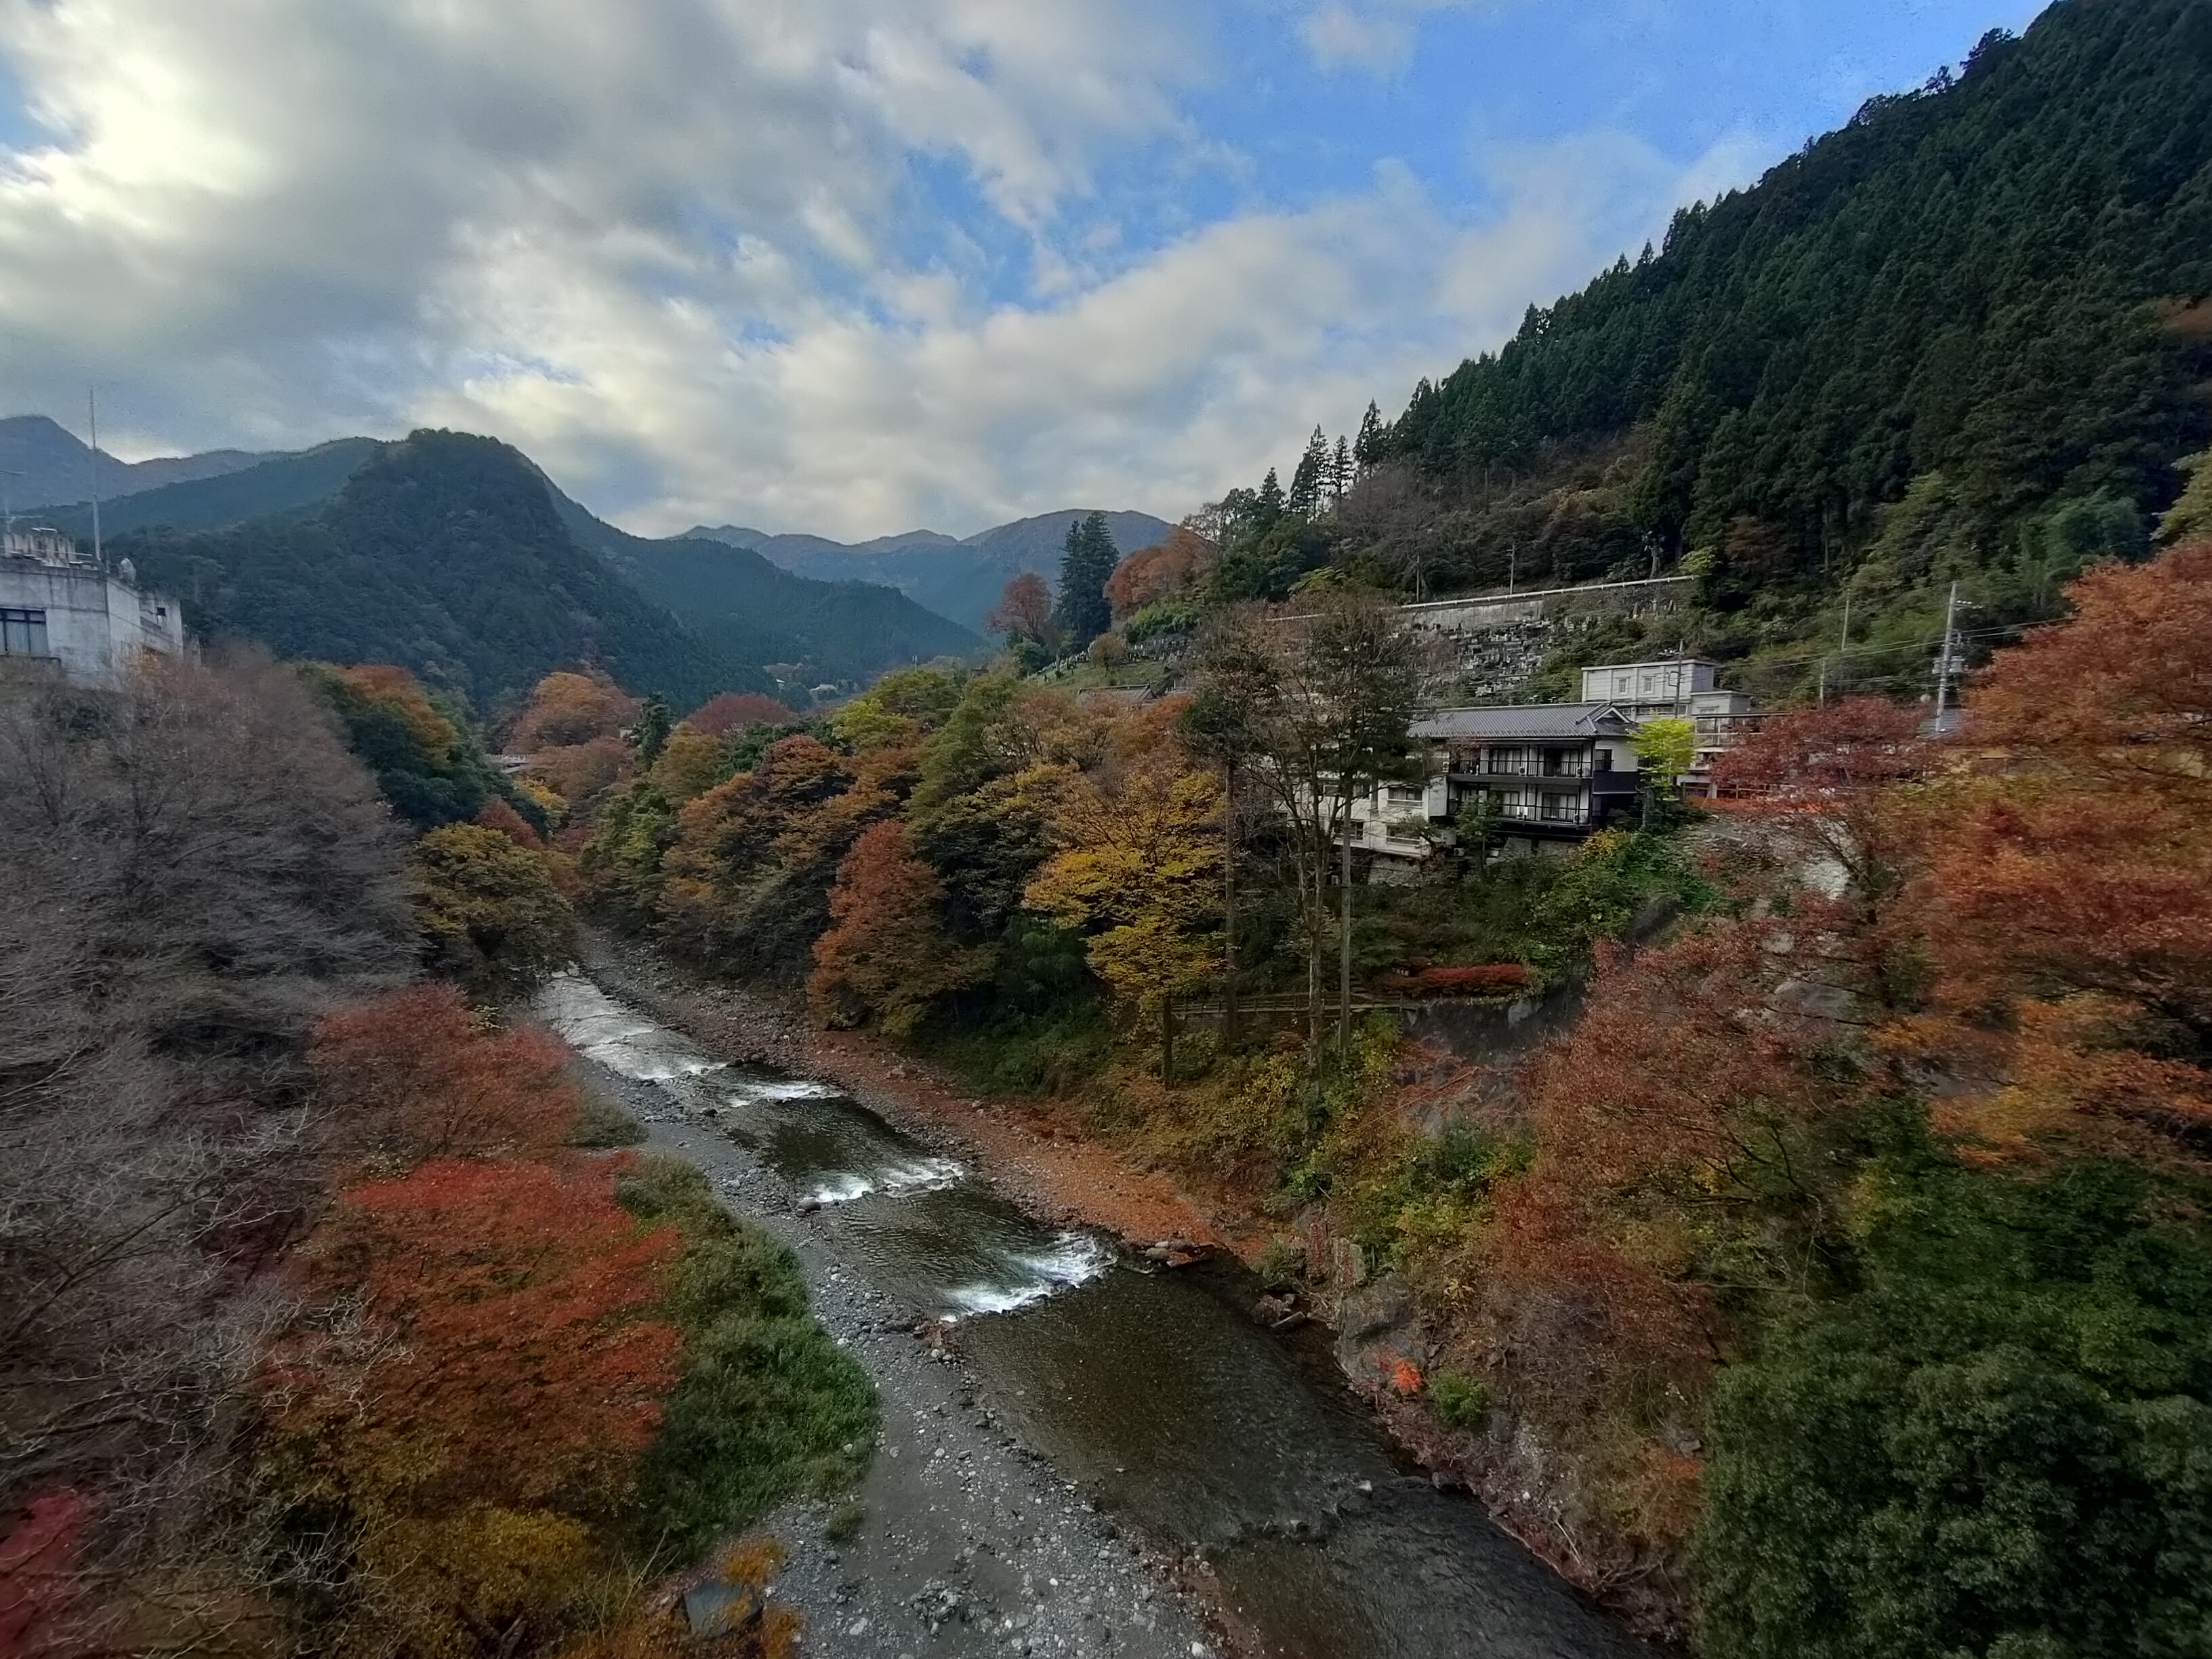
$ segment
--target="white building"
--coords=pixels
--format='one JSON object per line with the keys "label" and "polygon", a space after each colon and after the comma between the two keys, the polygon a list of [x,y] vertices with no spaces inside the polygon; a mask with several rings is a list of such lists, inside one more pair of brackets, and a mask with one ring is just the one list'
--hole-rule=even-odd
{"label": "white building", "polygon": [[1692,772],[1682,781],[1686,793],[1710,794],[1709,772],[1711,761],[1740,734],[1757,723],[1752,700],[1743,693],[1722,690],[1717,684],[1717,665],[1703,659],[1684,658],[1645,662],[1592,665],[1583,670],[1582,696],[1586,702],[1607,702],[1638,723],[1663,718],[1683,718],[1692,720],[1696,734],[1696,758]]}
{"label": "white building", "polygon": [[94,563],[69,538],[52,529],[35,528],[0,533],[0,667],[54,671],[73,684],[112,686],[142,652],[178,655],[186,649],[181,609],[172,597],[141,588],[127,558],[111,572]]}
{"label": "white building", "polygon": [[1607,825],[1635,822],[1643,781],[1634,744],[1638,726],[1658,718],[1688,718],[1698,733],[1695,767],[1679,781],[1685,794],[1710,794],[1707,769],[1712,758],[1757,720],[1748,696],[1717,687],[1716,664],[1697,658],[1593,665],[1583,671],[1583,702],[1564,704],[1477,706],[1435,709],[1413,725],[1412,734],[1430,756],[1425,781],[1381,787],[1352,804],[1353,846],[1372,855],[1376,879],[1402,879],[1450,838],[1451,823],[1468,806],[1488,805],[1500,849],[1506,854],[1564,851]]}

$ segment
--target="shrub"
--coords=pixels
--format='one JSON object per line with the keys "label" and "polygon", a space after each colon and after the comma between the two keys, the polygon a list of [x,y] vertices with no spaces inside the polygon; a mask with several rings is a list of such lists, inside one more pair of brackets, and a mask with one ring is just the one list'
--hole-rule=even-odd
{"label": "shrub", "polygon": [[1426,1389],[1435,1415],[1449,1427],[1470,1430],[1480,1425],[1490,1407],[1489,1389],[1486,1383],[1454,1370],[1438,1370],[1427,1379]]}
{"label": "shrub", "polygon": [[854,1480],[868,1462],[878,1425],[877,1406],[866,1376],[811,1318],[797,1261],[781,1243],[733,1218],[716,1203],[698,1170],[675,1159],[647,1156],[627,1170],[617,1189],[621,1203],[642,1219],[672,1224],[684,1242],[661,1311],[684,1334],[681,1376],[664,1404],[661,1430],[640,1467],[635,1512],[641,1539],[684,1559],[801,1490],[829,1494]]}

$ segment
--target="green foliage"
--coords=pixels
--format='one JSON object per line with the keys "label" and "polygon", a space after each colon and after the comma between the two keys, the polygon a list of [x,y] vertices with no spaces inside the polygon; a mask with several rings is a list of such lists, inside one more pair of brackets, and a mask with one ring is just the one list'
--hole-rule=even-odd
{"label": "green foliage", "polygon": [[1711,890],[1688,865],[1678,837],[1661,834],[1615,830],[1599,832],[1562,860],[1534,908],[1527,960],[1550,976],[1575,970],[1586,962],[1594,943],[1623,938],[1639,919],[1654,920],[1668,913],[1695,910],[1711,902]]}
{"label": "green foliage", "polygon": [[660,1313],[684,1334],[682,1371],[637,1476],[635,1522],[639,1541],[665,1559],[687,1559],[799,1492],[829,1494],[858,1479],[872,1449],[879,1418],[867,1376],[811,1317],[797,1261],[785,1247],[721,1209],[696,1168],[672,1158],[647,1155],[619,1177],[617,1200],[641,1221],[674,1225],[684,1243]]}
{"label": "green foliage", "polygon": [[945,657],[965,658],[982,651],[985,642],[976,633],[921,605],[896,587],[872,581],[816,580],[782,569],[757,551],[693,536],[658,541],[629,537],[595,522],[579,539],[596,544],[648,598],[665,606],[717,653],[734,662],[794,664],[804,676],[802,682],[860,683],[895,665]]}
{"label": "green foliage", "polygon": [[1693,722],[1686,717],[1652,719],[1641,722],[1632,742],[1648,788],[1670,793],[1695,763],[1696,734]]}
{"label": "green foliage", "polygon": [[[1898,494],[1912,477],[1942,471],[1979,511],[2002,516],[2068,492],[2144,501],[2164,495],[2174,438],[2203,432],[2203,413],[2187,408],[2185,343],[2160,332],[2143,302],[2212,288],[2212,110],[2201,9],[2165,3],[2052,6],[2021,41],[1994,34],[1978,47],[1962,77],[1869,103],[1850,123],[1773,168],[1756,187],[1678,213],[1661,252],[1620,263],[1579,293],[1529,314],[1515,341],[1417,392],[1383,447],[1431,471],[1530,461],[1542,444],[1654,422],[1656,441],[1638,491],[1642,523],[1689,545],[1716,545],[1729,578],[1749,581],[1820,565],[1824,524]],[[1780,529],[1778,546],[1730,545],[1729,526],[1743,516]]]}
{"label": "green foliage", "polygon": [[301,672],[337,717],[349,748],[369,771],[396,814],[420,830],[472,818],[494,795],[509,800],[541,833],[545,826],[543,809],[510,787],[488,765],[458,706],[448,698],[425,693],[396,670],[336,670],[324,664],[309,664]]}
{"label": "green foliage", "polygon": [[520,992],[574,957],[574,918],[552,882],[544,860],[493,829],[456,823],[431,831],[418,842],[410,859],[427,965],[490,996]]}
{"label": "green foliage", "polygon": [[2158,530],[2161,542],[2175,544],[2212,533],[2212,448],[2177,462],[2177,468],[2187,479],[2185,489],[2161,520]]}
{"label": "green foliage", "polygon": [[1863,1182],[1863,1287],[1838,1303],[1810,1311],[1775,1334],[1757,1358],[1723,1376],[1714,1406],[1709,1507],[1696,1542],[1704,1652],[1717,1659],[1920,1659],[1920,1656],[2192,1655],[2204,1652],[2203,1595],[2212,1563],[2212,1245],[2201,1220],[2203,1194],[2172,1188],[2139,1168],[2083,1161],[2028,1179],[1973,1173],[1907,1133]]}
{"label": "green foliage", "polygon": [[1079,650],[1112,625],[1111,607],[1104,594],[1105,585],[1121,558],[1103,514],[1093,512],[1069,526],[1064,549],[1054,617],[1072,647]]}
{"label": "green foliage", "polygon": [[772,690],[761,671],[718,656],[570,538],[544,478],[518,452],[491,440],[423,430],[375,451],[327,501],[303,514],[268,518],[204,534],[153,529],[115,539],[112,552],[133,557],[144,580],[180,594],[193,629],[209,636],[247,635],[286,657],[347,663],[402,664],[428,684],[489,708],[561,665],[593,658],[633,690],[658,691],[687,708],[726,689]]}
{"label": "green foliage", "polygon": [[1426,1392],[1437,1417],[1448,1426],[1462,1429],[1479,1427],[1489,1410],[1489,1391],[1486,1383],[1454,1370],[1440,1370],[1427,1379]]}

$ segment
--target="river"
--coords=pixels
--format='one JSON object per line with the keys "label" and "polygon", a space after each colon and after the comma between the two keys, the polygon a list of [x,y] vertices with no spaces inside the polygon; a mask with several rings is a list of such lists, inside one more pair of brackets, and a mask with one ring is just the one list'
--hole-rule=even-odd
{"label": "river", "polygon": [[[667,1103],[653,1138],[696,1158],[719,1139],[773,1174],[780,1233],[800,1227],[821,1249],[801,1251],[813,1279],[857,1283],[897,1322],[951,1320],[967,1385],[1023,1445],[1116,1522],[1167,1552],[1202,1553],[1249,1638],[1280,1659],[1444,1659],[1444,1656],[1626,1659],[1650,1652],[1588,1605],[1461,1493],[1441,1492],[1395,1460],[1368,1412],[1296,1346],[1256,1326],[1243,1310],[1251,1289],[1231,1275],[1152,1271],[1101,1236],[1039,1225],[950,1159],[930,1151],[829,1085],[726,1062],[574,974],[546,988],[538,1013],[584,1055]],[[723,1182],[740,1212],[754,1207],[741,1183]]]}

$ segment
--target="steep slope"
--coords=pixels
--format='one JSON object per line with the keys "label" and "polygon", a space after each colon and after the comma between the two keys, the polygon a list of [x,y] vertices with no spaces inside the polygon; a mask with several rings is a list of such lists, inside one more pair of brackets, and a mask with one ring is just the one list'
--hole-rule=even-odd
{"label": "steep slope", "polygon": [[373,453],[320,507],[198,534],[152,528],[117,538],[112,552],[133,557],[143,576],[181,595],[191,625],[210,636],[248,635],[286,656],[401,664],[485,709],[562,663],[597,660],[632,691],[659,693],[688,708],[723,690],[774,690],[773,681],[757,666],[718,653],[569,536],[540,473],[520,453],[495,440],[422,430]]}
{"label": "steep slope", "polygon": [[[556,507],[577,542],[597,551],[646,593],[666,606],[719,651],[744,661],[797,665],[805,682],[863,683],[888,668],[945,655],[965,656],[983,647],[981,636],[916,603],[893,586],[860,580],[817,580],[783,568],[750,548],[700,536],[655,540],[632,536],[603,522],[556,490]],[[776,538],[784,542],[817,538]]]}
{"label": "steep slope", "polygon": [[[1717,614],[1757,605],[1788,612],[1843,581],[1888,522],[1883,508],[1913,494],[1910,544],[1882,551],[1877,582],[1913,582],[1940,565],[1990,568],[2030,547],[2071,558],[2089,546],[2139,550],[2148,520],[2178,488],[2172,462],[2206,443],[2212,412],[2201,392],[2212,359],[2212,6],[2201,0],[2062,0],[2018,40],[1992,31],[1954,78],[1944,71],[1919,92],[1872,100],[1850,123],[1771,170],[1755,187],[1679,214],[1662,248],[1529,316],[1510,344],[1419,387],[1369,456],[1407,463],[1426,489],[1459,507],[1556,471],[1563,458],[1626,459],[1617,488],[1569,501],[1591,531],[1553,550],[1558,574],[1630,574],[1651,535],[1663,553],[1700,549],[1701,593]],[[1515,537],[1468,529],[1426,575],[1461,586],[1503,580]]]}
{"label": "steep slope", "polygon": [[[88,500],[92,477],[90,447],[52,419],[40,414],[0,418],[0,468],[15,476],[2,476],[12,510]],[[102,497],[143,491],[168,484],[237,471],[267,458],[261,454],[228,449],[127,464],[101,451],[97,480]]]}
{"label": "steep slope", "polygon": [[[770,535],[738,526],[698,527],[690,535],[754,550],[795,574],[830,580],[861,580],[893,586],[932,611],[979,629],[1009,578],[1027,569],[1055,580],[1067,531],[1087,510],[1066,509],[998,526],[961,541],[924,529],[848,545],[807,535]],[[1124,554],[1158,543],[1171,526],[1142,512],[1113,512],[1104,515],[1117,549]]]}

